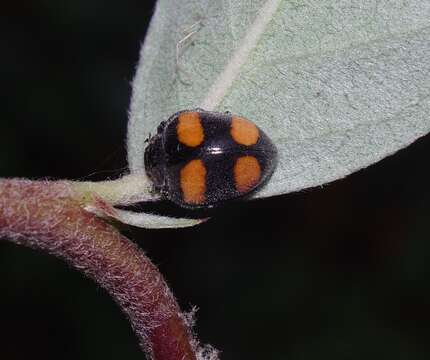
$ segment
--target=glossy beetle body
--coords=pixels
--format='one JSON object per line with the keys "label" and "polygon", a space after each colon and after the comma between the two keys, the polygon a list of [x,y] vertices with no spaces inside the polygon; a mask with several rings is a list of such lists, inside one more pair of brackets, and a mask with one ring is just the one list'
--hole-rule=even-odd
{"label": "glossy beetle body", "polygon": [[265,182],[273,172],[277,159],[277,152],[274,145],[264,132],[253,123],[245,118],[226,113],[204,111],[200,109],[180,111],[171,116],[167,121],[163,121],[159,126],[156,134],[149,139],[149,144],[145,151],[145,168],[148,175],[153,182],[154,189],[173,202],[183,207],[190,208],[210,208],[224,201],[241,197],[253,191]]}

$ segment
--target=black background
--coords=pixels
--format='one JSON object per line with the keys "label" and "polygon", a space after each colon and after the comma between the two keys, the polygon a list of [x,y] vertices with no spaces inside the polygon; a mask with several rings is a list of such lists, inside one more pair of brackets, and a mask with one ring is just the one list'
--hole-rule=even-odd
{"label": "black background", "polygon": [[[196,305],[199,309],[196,330],[203,342],[209,342],[221,350],[223,359],[381,359],[428,359],[430,355],[429,332],[430,319],[429,210],[430,201],[428,159],[430,139],[427,135],[403,151],[349,177],[323,187],[285,196],[231,206],[203,226],[188,229],[151,231],[132,228],[125,233],[140,245],[160,268],[185,311]],[[0,144],[0,177],[89,179],[95,180],[118,176],[126,166],[125,144],[127,115],[132,80],[140,46],[152,13],[153,3],[129,0],[118,2],[94,0],[58,1],[39,0],[17,5],[3,3],[0,25],[0,77],[1,81]],[[0,246],[0,359],[142,359],[136,340],[125,318],[104,291],[59,260],[39,252],[1,241]]]}

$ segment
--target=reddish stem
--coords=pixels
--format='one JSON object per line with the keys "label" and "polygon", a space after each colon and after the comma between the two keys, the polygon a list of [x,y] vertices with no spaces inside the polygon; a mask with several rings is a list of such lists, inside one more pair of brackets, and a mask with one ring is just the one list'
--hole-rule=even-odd
{"label": "reddish stem", "polygon": [[70,187],[64,182],[41,182],[14,180],[0,180],[0,238],[8,239],[16,243],[44,250],[51,254],[61,258],[96,281],[100,285],[106,289],[127,315],[142,346],[152,360],[195,360],[202,349],[198,349],[197,342],[192,336],[190,325],[181,312],[175,299],[158,270],[135,244],[123,236],[111,225],[82,209]]}

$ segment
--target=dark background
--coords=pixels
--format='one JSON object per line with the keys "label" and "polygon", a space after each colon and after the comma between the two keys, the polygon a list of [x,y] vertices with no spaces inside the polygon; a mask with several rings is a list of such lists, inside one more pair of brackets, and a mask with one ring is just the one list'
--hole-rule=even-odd
{"label": "dark background", "polygon": [[[196,330],[203,342],[209,342],[223,351],[222,359],[386,359],[428,359],[430,355],[429,331],[430,319],[430,254],[428,205],[430,201],[428,159],[430,140],[427,136],[401,152],[347,178],[323,187],[285,196],[236,205],[227,209],[206,224],[190,229],[153,231],[131,228],[126,233],[143,248],[164,274],[184,310],[194,305],[200,307]],[[55,1],[39,0],[13,5],[11,1],[2,5],[0,28],[0,77],[1,81],[0,134],[0,177],[95,179],[118,176],[126,166],[125,144],[127,115],[132,80],[140,46],[152,13],[152,1]],[[39,252],[1,241],[0,246],[0,359],[142,359],[136,340],[125,318],[104,291],[59,260]]]}

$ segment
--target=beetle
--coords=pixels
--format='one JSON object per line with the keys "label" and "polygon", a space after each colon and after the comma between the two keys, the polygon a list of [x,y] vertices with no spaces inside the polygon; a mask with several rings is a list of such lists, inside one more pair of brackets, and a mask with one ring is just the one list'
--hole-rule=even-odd
{"label": "beetle", "polygon": [[277,151],[275,146],[268,136],[251,121],[243,117],[227,112],[206,111],[202,109],[181,110],[172,115],[168,120],[161,122],[155,135],[150,136],[144,155],[144,161],[146,173],[151,180],[155,191],[171,201],[184,208],[212,208],[226,201],[242,197],[252,192],[265,183],[274,171],[277,161]]}

